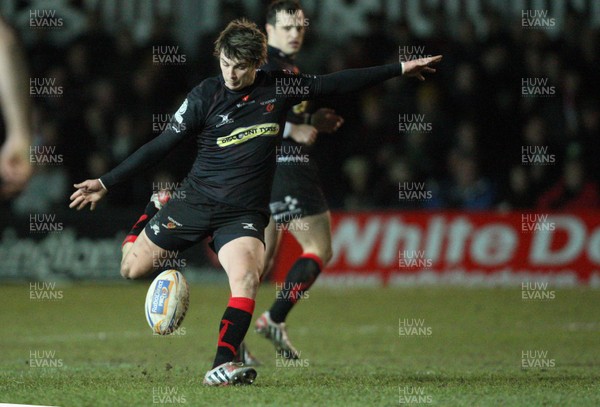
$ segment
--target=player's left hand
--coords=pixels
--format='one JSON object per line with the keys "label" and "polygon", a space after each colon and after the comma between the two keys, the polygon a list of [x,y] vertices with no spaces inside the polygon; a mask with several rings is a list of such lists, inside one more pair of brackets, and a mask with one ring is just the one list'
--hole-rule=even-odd
{"label": "player's left hand", "polygon": [[76,208],[80,210],[90,203],[90,210],[94,210],[98,201],[99,201],[105,196],[108,191],[104,188],[98,179],[89,179],[73,186],[78,189],[70,196],[71,202],[69,206],[71,208]]}
{"label": "player's left hand", "polygon": [[325,108],[319,108],[311,117],[311,124],[320,132],[328,133],[332,133],[338,130],[343,124],[344,120],[341,116],[337,115],[333,109]]}
{"label": "player's left hand", "polygon": [[416,77],[422,81],[426,80],[422,73],[435,73],[437,69],[435,69],[430,66],[439,63],[442,59],[442,55],[438,55],[432,57],[416,59],[415,60],[407,61],[403,63],[403,76]]}

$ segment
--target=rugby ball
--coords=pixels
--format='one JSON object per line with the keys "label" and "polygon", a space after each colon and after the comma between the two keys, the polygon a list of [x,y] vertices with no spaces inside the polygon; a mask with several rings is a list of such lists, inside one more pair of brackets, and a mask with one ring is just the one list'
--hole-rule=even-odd
{"label": "rugby ball", "polygon": [[154,333],[162,335],[167,335],[175,331],[181,324],[187,311],[189,304],[189,287],[187,282],[182,273],[176,270],[165,270],[155,278],[148,290],[145,303],[145,313],[147,321]]}

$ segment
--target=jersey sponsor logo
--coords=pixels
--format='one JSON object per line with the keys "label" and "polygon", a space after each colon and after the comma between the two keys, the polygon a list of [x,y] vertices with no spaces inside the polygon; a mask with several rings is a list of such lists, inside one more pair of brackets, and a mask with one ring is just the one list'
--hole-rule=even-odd
{"label": "jersey sponsor logo", "polygon": [[260,105],[266,105],[271,104],[276,102],[276,98],[274,98],[264,101],[260,102]]}
{"label": "jersey sponsor logo", "polygon": [[256,231],[258,230],[254,227],[253,223],[242,223],[243,227],[243,229],[254,230],[252,231]]}
{"label": "jersey sponsor logo", "polygon": [[160,231],[159,225],[155,224],[151,226],[151,228],[154,232],[155,236],[156,234],[157,236]]}
{"label": "jersey sponsor logo", "polygon": [[176,225],[180,227],[182,226],[182,224],[174,219],[170,216],[168,216],[168,220]]}
{"label": "jersey sponsor logo", "polygon": [[229,115],[233,112],[230,112],[224,115],[217,115],[221,118],[221,122],[215,126],[218,128],[224,125],[229,124],[234,122],[234,120],[229,118]]}
{"label": "jersey sponsor logo", "polygon": [[241,98],[241,102],[236,104],[236,108],[240,108],[247,105],[253,104],[257,101],[255,100],[250,100],[250,94],[246,95]]}
{"label": "jersey sponsor logo", "polygon": [[167,229],[174,229],[177,227],[181,227],[182,225],[181,223],[172,218],[173,217],[168,216],[168,218],[169,222],[166,224],[163,223],[160,225]]}
{"label": "jersey sponsor logo", "polygon": [[240,108],[244,106],[253,104],[257,101],[255,100],[249,100],[251,101],[246,101],[238,103],[236,105],[237,108]]}
{"label": "jersey sponsor logo", "polygon": [[217,145],[220,147],[225,147],[246,142],[257,137],[264,136],[276,136],[279,132],[279,124],[275,123],[266,123],[247,127],[235,129],[231,134],[221,137],[217,139]]}

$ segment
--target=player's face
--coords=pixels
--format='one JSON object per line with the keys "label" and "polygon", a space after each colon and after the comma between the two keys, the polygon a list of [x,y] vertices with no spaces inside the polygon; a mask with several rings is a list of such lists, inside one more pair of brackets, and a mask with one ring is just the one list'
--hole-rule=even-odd
{"label": "player's face", "polygon": [[276,22],[274,26],[269,24],[267,29],[269,45],[276,47],[288,55],[296,54],[300,49],[303,42],[306,26],[306,20],[302,10],[298,10],[294,13],[289,13],[283,10],[276,13]]}
{"label": "player's face", "polygon": [[221,71],[225,82],[226,87],[232,90],[239,90],[251,85],[254,82],[256,74],[256,69],[254,65],[248,61],[242,61],[232,60],[226,57],[222,51],[219,59]]}

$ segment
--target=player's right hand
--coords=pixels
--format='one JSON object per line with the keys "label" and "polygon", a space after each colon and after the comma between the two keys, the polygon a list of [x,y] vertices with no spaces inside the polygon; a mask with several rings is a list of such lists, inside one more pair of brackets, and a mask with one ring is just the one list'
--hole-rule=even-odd
{"label": "player's right hand", "polygon": [[341,127],[344,122],[343,118],[335,113],[334,109],[325,108],[321,108],[311,115],[311,124],[316,127],[319,132],[332,133],[336,131]]}
{"label": "player's right hand", "polygon": [[301,144],[312,145],[316,140],[318,132],[314,126],[306,124],[296,124],[298,125],[293,125],[292,130],[290,136],[293,140]]}
{"label": "player's right hand", "polygon": [[90,203],[90,210],[94,210],[98,201],[99,201],[105,196],[108,191],[104,188],[98,179],[89,179],[78,184],[74,184],[74,187],[78,189],[71,195],[70,200],[72,201],[69,206],[71,208],[76,208],[80,210]]}
{"label": "player's right hand", "polygon": [[418,59],[407,61],[403,63],[403,76],[416,77],[423,82],[425,79],[423,73],[435,73],[436,69],[432,68],[431,66],[438,63],[442,60],[442,55],[439,55],[431,57]]}

